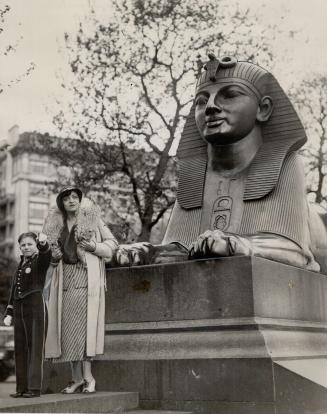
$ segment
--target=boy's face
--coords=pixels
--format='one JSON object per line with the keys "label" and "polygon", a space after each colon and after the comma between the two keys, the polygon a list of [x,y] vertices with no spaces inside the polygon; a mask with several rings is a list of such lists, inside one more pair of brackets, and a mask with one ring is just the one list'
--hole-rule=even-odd
{"label": "boy's face", "polygon": [[20,249],[24,257],[28,257],[32,256],[36,251],[37,253],[37,245],[35,240],[31,237],[24,237],[20,242]]}

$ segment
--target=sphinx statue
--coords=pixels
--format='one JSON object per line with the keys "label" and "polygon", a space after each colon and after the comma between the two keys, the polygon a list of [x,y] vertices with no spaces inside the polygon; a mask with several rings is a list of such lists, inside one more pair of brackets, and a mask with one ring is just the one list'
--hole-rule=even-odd
{"label": "sphinx statue", "polygon": [[304,170],[300,156],[297,151],[307,140],[305,131],[298,116],[289,99],[273,75],[259,66],[249,62],[242,62],[233,57],[217,58],[210,53],[209,60],[203,67],[198,79],[194,102],[184,128],[177,153],[179,160],[179,180],[177,197],[161,247],[146,243],[120,247],[117,253],[117,260],[120,265],[162,262],[169,256],[187,256],[191,259],[240,255],[254,255],[314,271],[327,270],[326,264],[327,240],[325,227],[322,220],[326,218],[323,209],[309,207],[306,199]]}

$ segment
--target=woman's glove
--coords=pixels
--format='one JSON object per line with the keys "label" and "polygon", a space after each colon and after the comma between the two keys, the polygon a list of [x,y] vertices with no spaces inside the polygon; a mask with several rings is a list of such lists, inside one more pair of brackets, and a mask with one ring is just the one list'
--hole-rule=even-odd
{"label": "woman's glove", "polygon": [[4,318],[4,325],[7,326],[11,326],[12,322],[12,316],[8,315]]}
{"label": "woman's glove", "polygon": [[51,247],[52,260],[52,264],[54,261],[54,263],[59,262],[62,257],[62,252],[60,248],[57,244],[53,244]]}
{"label": "woman's glove", "polygon": [[96,242],[92,240],[88,241],[84,239],[83,239],[79,242],[79,246],[83,248],[85,251],[94,252],[96,249]]}

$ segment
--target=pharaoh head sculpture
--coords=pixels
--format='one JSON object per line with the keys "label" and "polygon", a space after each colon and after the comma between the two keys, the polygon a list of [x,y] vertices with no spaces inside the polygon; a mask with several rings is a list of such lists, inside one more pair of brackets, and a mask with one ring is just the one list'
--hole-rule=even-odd
{"label": "pharaoh head sculpture", "polygon": [[[221,61],[217,60],[213,54],[209,55],[210,60],[206,65],[199,78],[197,86],[195,101],[195,118],[197,127],[202,138],[209,143],[215,145],[227,145],[241,140],[248,135],[271,116],[273,106],[271,98],[258,89],[259,85],[253,78],[253,74],[257,80],[265,76],[265,71],[259,68],[254,72],[250,78],[246,74],[251,66],[249,63],[238,64],[235,58],[225,58]],[[239,71],[233,71],[234,68]],[[249,79],[253,80],[252,84]]]}
{"label": "pharaoh head sculpture", "polygon": [[[242,139],[252,127],[261,127],[263,143],[251,165],[252,173],[246,183],[244,200],[258,199],[269,193],[275,187],[283,161],[288,153],[301,147],[306,142],[306,135],[298,116],[289,99],[272,74],[259,66],[249,62],[239,62],[233,57],[226,57],[218,59],[210,53],[209,60],[203,67],[197,82],[195,99],[184,128],[177,153],[180,163],[178,202],[184,209],[191,209],[201,207],[202,203],[204,182],[207,163],[207,145],[227,145],[231,142]],[[239,118],[235,120],[237,128],[230,128],[219,116],[220,107],[228,101],[230,94],[236,94],[246,95],[248,99],[248,105],[242,105]],[[212,100],[211,110],[217,113],[211,117],[213,122],[203,122],[205,108],[209,99]]]}

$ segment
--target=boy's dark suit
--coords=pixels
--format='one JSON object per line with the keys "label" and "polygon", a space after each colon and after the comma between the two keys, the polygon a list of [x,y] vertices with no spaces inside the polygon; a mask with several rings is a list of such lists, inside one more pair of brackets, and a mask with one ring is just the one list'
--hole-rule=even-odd
{"label": "boy's dark suit", "polygon": [[44,285],[46,273],[50,263],[51,255],[51,251],[47,242],[44,246],[38,244],[39,254],[36,253],[25,261],[22,256],[20,263],[12,281],[10,296],[6,312],[6,315],[13,316],[14,324],[15,346],[16,380],[16,388],[17,392],[22,393],[28,390],[35,391],[40,391],[42,383],[44,345],[47,327],[47,312],[42,292]]}

